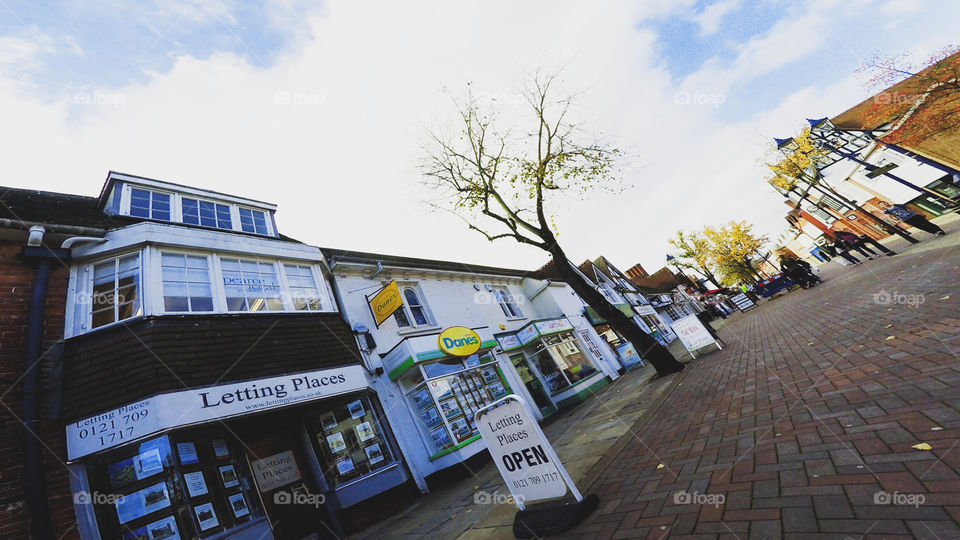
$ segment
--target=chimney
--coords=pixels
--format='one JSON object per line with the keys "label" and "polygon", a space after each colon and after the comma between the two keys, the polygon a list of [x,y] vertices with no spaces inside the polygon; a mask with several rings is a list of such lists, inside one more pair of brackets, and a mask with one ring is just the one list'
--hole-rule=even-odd
{"label": "chimney", "polygon": [[636,264],[630,268],[626,270],[626,275],[631,279],[635,278],[639,278],[648,277],[649,275],[640,264]]}

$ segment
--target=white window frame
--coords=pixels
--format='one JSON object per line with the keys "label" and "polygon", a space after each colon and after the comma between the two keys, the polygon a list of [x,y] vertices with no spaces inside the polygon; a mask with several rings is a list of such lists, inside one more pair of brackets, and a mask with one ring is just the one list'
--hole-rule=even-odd
{"label": "white window frame", "polygon": [[[137,185],[125,184],[122,194],[121,201],[121,214],[138,219],[148,219],[166,222],[180,222],[180,213],[179,202],[177,194],[173,192]],[[132,215],[132,190],[135,189],[145,191],[151,194],[150,216],[146,217]],[[169,196],[170,212],[169,220],[165,220],[153,217],[153,212],[152,197],[154,193]]]}
{"label": "white window frame", "polygon": [[[156,258],[158,262],[159,274],[159,300],[158,307],[163,314],[212,314],[217,313],[216,286],[214,279],[212,259],[212,254],[177,250],[159,249]],[[211,292],[212,310],[206,311],[197,311],[191,310],[181,311],[167,310],[163,288],[164,284],[163,267],[162,259],[164,254],[188,256],[201,257],[205,259],[207,263],[207,272],[208,282]],[[188,305],[192,303],[188,288]],[[189,268],[185,269],[189,276]]]}
{"label": "white window frame", "polygon": [[[122,253],[90,263],[86,275],[86,281],[83,293],[76,300],[81,301],[81,305],[85,306],[83,317],[86,329],[95,330],[112,326],[142,316],[146,313],[145,288],[143,277],[143,271],[145,262],[141,249],[130,252]],[[120,318],[116,303],[114,303],[114,315],[115,319],[111,322],[95,327],[93,325],[93,296],[95,285],[95,266],[113,261],[115,272],[119,260],[135,255],[137,259],[137,291],[139,306],[139,314],[135,313],[125,318]],[[114,295],[117,291],[116,273],[114,273]]]}
{"label": "white window frame", "polygon": [[[125,183],[119,193],[120,197],[119,215],[141,219],[150,219],[170,223],[177,223],[189,226],[205,227],[216,230],[237,232],[275,238],[277,234],[274,225],[271,211],[230,202],[226,202],[189,194],[185,195],[177,192],[137,184]],[[183,199],[198,200],[198,213],[200,201],[228,207],[230,214],[231,228],[205,226],[201,224],[188,224],[183,221],[183,213],[182,209]],[[131,211],[132,189],[168,195],[170,199],[170,220],[162,220],[151,216],[146,218],[132,215]],[[241,209],[263,214],[267,233],[248,232],[243,230],[240,215]]]}
{"label": "white window frame", "polygon": [[[270,213],[265,210],[237,205],[237,216],[238,218],[236,230],[242,232],[249,234],[254,234],[264,236],[274,236],[274,233],[272,229],[272,221],[270,218]],[[265,233],[260,233],[255,231],[256,223],[254,219],[254,231],[247,231],[243,230],[242,221],[240,217],[240,210],[246,210],[255,213],[260,213],[264,215],[264,219],[266,231]]]}
{"label": "white window frame", "polygon": [[[403,301],[400,308],[409,324],[405,326],[399,324],[399,320],[394,315],[394,319],[400,331],[412,331],[435,327],[437,323],[426,301],[422,288],[416,283],[398,283],[398,287]],[[417,324],[409,305],[406,296],[406,292],[408,289],[415,293],[420,303],[419,305],[426,320],[426,324]]]}
{"label": "white window frame", "polygon": [[[234,218],[233,205],[203,198],[190,196],[186,196],[178,194],[177,197],[179,199],[178,210],[180,214],[180,224],[205,227],[221,230],[236,231],[234,226],[235,222]],[[198,206],[198,223],[194,224],[189,224],[184,221],[183,208],[183,202],[186,200],[196,201]],[[205,203],[214,204],[214,219],[216,223],[213,227],[202,224],[202,219],[200,216],[200,203]],[[217,216],[217,206],[226,207],[230,217],[230,228],[219,226],[219,220]]]}
{"label": "white window frame", "polygon": [[508,320],[517,320],[526,318],[518,305],[515,297],[513,296],[508,287],[502,287],[500,288],[495,288],[493,293],[503,313]]}

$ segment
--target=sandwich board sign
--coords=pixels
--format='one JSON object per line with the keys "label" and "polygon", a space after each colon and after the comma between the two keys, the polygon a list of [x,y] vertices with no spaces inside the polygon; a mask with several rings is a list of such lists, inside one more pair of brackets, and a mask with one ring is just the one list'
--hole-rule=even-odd
{"label": "sandwich board sign", "polygon": [[715,340],[711,334],[695,315],[690,315],[677,320],[672,323],[671,327],[691,356],[695,358],[693,351],[714,344],[722,350],[722,347]]}
{"label": "sandwich board sign", "polygon": [[[599,498],[592,494],[585,499],[578,490],[523,399],[514,393],[476,411],[474,421],[519,510],[514,519],[514,533],[519,537],[527,537],[528,533],[540,536],[558,533],[575,525],[588,516],[597,506]],[[568,489],[576,501],[554,501],[567,495]],[[553,500],[538,507],[527,507],[530,502]]]}
{"label": "sandwich board sign", "polygon": [[535,418],[530,415],[521,398],[514,393],[476,412],[475,423],[497,467],[519,508],[523,510],[527,502],[563,497],[567,492],[568,484],[578,501],[582,498],[557,457],[549,442],[543,434]]}

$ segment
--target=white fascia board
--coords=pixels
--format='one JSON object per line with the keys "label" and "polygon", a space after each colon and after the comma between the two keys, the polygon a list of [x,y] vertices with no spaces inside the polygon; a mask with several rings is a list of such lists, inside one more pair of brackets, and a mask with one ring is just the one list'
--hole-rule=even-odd
{"label": "white fascia board", "polygon": [[[520,283],[525,278],[517,276],[501,274],[460,271],[445,269],[432,269],[414,266],[395,266],[386,264],[382,264],[383,272],[414,273],[433,274],[439,276],[446,274],[454,274],[460,276],[467,276],[478,282],[481,277],[490,278],[495,278],[515,283]],[[377,268],[376,264],[351,261],[344,261],[334,260],[331,270],[335,273],[339,270],[353,270],[357,273],[366,268],[373,269]]]}
{"label": "white fascia board", "polygon": [[224,253],[233,253],[276,258],[323,262],[324,258],[319,248],[305,244],[225,232],[201,229],[151,222],[143,222],[126,227],[109,231],[105,237],[107,241],[99,244],[87,243],[77,245],[73,250],[73,259],[78,260],[89,259],[107,254],[124,251],[134,247],[149,244]]}
{"label": "white fascia board", "polygon": [[112,173],[110,179],[115,181],[155,188],[166,191],[170,191],[195,196],[202,199],[218,202],[227,202],[269,211],[276,211],[277,205],[256,200],[195,188],[185,186],[156,180],[127,175],[120,173]]}

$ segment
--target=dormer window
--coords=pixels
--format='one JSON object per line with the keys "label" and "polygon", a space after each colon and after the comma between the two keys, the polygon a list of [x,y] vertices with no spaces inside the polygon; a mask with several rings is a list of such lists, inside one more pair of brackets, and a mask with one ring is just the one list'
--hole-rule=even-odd
{"label": "dormer window", "polygon": [[232,229],[232,224],[230,206],[191,198],[182,197],[182,221],[186,224],[198,225],[223,229]]}
{"label": "dormer window", "polygon": [[171,215],[170,194],[136,188],[132,188],[130,198],[130,216],[147,218],[167,221],[171,221]]}
{"label": "dormer window", "polygon": [[240,221],[242,230],[247,232],[266,235],[268,232],[266,221],[266,216],[264,212],[260,211],[243,208],[239,208]]}

